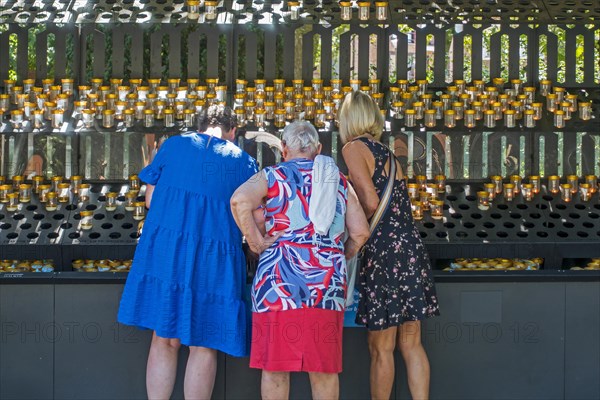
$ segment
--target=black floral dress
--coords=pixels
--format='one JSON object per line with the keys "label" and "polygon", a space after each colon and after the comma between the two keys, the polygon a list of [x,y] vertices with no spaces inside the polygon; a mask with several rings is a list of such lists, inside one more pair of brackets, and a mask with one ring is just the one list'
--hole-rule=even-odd
{"label": "black floral dress", "polygon": [[[381,330],[399,325],[406,321],[422,320],[435,315],[439,315],[439,307],[428,255],[413,221],[410,202],[405,180],[395,180],[389,206],[371,237],[365,245],[362,267],[358,278],[360,297],[356,320],[357,324],[366,325],[369,330]],[[388,181],[385,165],[389,158],[388,149],[381,143],[363,138],[359,138],[371,151],[375,159],[375,169],[372,179],[378,195],[382,194]]]}

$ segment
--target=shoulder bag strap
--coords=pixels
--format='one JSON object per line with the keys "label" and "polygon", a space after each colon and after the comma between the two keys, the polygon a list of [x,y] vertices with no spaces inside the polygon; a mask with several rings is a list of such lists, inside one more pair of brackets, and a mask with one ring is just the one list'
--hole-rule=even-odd
{"label": "shoulder bag strap", "polygon": [[379,223],[381,219],[385,214],[387,210],[389,205],[394,184],[396,175],[396,161],[394,156],[391,150],[389,150],[389,156],[390,168],[388,181],[382,195],[381,199],[377,208],[371,219],[370,226],[369,226],[371,235],[373,233]]}

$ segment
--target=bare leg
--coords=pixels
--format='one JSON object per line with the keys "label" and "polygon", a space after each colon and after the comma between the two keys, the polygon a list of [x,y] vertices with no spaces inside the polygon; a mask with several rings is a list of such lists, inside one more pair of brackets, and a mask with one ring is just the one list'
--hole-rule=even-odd
{"label": "bare leg", "polygon": [[430,368],[427,356],[421,342],[421,321],[412,321],[406,322],[400,326],[398,338],[398,346],[403,357],[406,366],[409,388],[411,395],[414,400],[427,400],[429,396]]}
{"label": "bare leg", "polygon": [[217,367],[217,350],[201,347],[190,346],[190,353],[187,363],[184,384],[184,395],[186,400],[210,399],[213,391]]}
{"label": "bare leg", "polygon": [[152,340],[147,363],[146,382],[147,392],[149,400],[160,400],[169,399],[172,393],[176,377],[178,352],[180,347],[180,343],[178,339],[170,339],[159,337],[154,332]]}
{"label": "bare leg", "polygon": [[339,397],[339,383],[338,374],[330,373],[309,373],[310,383],[311,381],[312,397],[315,400],[337,400]]}
{"label": "bare leg", "polygon": [[261,390],[262,400],[285,400],[289,398],[289,372],[275,372],[263,370],[261,382]]}
{"label": "bare leg", "polygon": [[370,379],[371,399],[376,400],[383,399],[387,400],[390,398],[395,376],[394,361],[394,352],[398,327],[394,327],[379,331],[368,331],[368,342],[371,359]]}

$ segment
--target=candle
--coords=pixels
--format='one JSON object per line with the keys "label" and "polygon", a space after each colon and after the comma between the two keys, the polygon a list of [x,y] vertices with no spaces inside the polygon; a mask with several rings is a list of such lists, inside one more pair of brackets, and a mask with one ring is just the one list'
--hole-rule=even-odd
{"label": "candle", "polygon": [[490,199],[488,191],[478,191],[477,193],[478,205],[478,209],[483,210],[488,210],[490,206],[489,201],[490,203]]}
{"label": "candle", "polygon": [[444,203],[442,200],[434,199],[430,201],[431,217],[436,220],[438,220],[442,219],[443,215],[443,207]]}
{"label": "candle", "polygon": [[553,194],[556,194],[560,192],[560,177],[555,175],[554,175],[548,177],[548,191]]}

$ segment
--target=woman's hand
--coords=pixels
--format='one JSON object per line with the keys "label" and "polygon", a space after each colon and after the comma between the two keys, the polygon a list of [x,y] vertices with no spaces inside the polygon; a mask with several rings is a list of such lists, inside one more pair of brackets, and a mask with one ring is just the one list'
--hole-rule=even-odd
{"label": "woman's hand", "polygon": [[247,237],[246,239],[251,251],[259,255],[274,244],[283,234],[283,232],[279,232],[272,236],[268,234],[251,239]]}
{"label": "woman's hand", "polygon": [[235,221],[245,237],[250,249],[255,253],[259,254],[274,243],[281,235],[271,236],[261,232],[261,221],[258,214],[255,219],[255,213],[267,195],[268,185],[263,173],[259,172],[252,177],[235,191],[230,201],[231,208]]}

